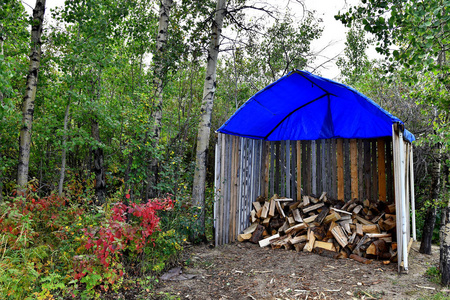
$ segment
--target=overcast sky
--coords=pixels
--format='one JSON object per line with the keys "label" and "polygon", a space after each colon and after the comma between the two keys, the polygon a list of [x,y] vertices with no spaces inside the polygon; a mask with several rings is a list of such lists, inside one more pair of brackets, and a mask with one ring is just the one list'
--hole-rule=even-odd
{"label": "overcast sky", "polygon": [[[316,65],[319,65],[330,58],[342,55],[345,47],[345,34],[349,30],[333,17],[341,10],[345,10],[350,6],[356,5],[360,0],[304,0],[307,9],[311,11],[316,11],[315,16],[323,20],[322,25],[324,30],[321,38],[313,43],[313,47],[315,51],[320,50],[329,45],[321,54],[323,55],[317,58]],[[335,61],[325,64],[326,68],[321,68],[319,72],[323,76],[332,79],[336,79],[339,75],[339,71],[335,64]],[[50,9],[64,4],[64,0],[47,0],[47,8],[46,13],[48,17]],[[34,0],[25,0],[26,5],[25,6],[30,14],[35,4]],[[372,48],[367,54],[372,58],[376,56],[375,52]],[[276,3],[277,3],[277,0],[268,0]],[[301,6],[297,5],[299,11],[301,10]],[[296,2],[293,0],[292,0],[291,4]],[[302,16],[300,12],[298,17]],[[294,3],[292,7],[296,7]]]}

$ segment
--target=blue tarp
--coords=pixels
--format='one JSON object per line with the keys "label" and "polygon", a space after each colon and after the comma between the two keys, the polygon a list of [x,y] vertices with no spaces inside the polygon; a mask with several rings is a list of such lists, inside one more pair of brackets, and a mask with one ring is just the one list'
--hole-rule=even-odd
{"label": "blue tarp", "polygon": [[[356,139],[386,137],[392,137],[392,123],[404,124],[401,120],[389,113],[363,94],[348,86],[310,73],[306,71],[295,70],[269,85],[254,95],[231,116],[216,132],[256,139],[262,139],[271,141],[288,140],[310,140],[340,138],[352,138]],[[404,134],[405,139],[411,142],[415,140],[415,136],[406,130]]]}

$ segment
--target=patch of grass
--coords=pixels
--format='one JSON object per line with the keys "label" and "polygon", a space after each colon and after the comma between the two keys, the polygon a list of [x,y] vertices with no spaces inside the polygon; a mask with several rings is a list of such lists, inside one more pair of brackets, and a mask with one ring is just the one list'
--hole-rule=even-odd
{"label": "patch of grass", "polygon": [[363,299],[382,299],[384,295],[384,292],[371,291],[369,290],[367,291],[361,290],[353,292],[355,293],[353,295],[359,299],[365,298]]}
{"label": "patch of grass", "polygon": [[448,295],[442,292],[441,292],[436,293],[436,294],[420,298],[418,299],[421,300],[449,300],[450,298]]}
{"label": "patch of grass", "polygon": [[427,269],[425,274],[426,276],[429,280],[431,282],[438,284],[440,283],[440,276],[441,278],[440,270],[435,266],[431,267],[430,267]]}

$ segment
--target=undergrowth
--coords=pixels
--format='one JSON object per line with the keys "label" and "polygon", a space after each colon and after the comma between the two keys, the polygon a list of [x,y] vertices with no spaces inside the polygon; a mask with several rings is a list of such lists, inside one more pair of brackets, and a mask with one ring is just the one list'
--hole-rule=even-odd
{"label": "undergrowth", "polygon": [[176,201],[169,195],[161,199],[153,199],[143,203],[125,203],[116,199],[109,199],[103,206],[94,206],[91,201],[82,202],[53,194],[42,199],[31,193],[26,199],[22,197],[12,197],[0,204],[0,295],[5,299],[43,299],[74,298],[87,299],[100,298],[102,293],[118,291],[125,286],[145,284],[150,287],[150,282],[135,279],[147,274],[155,274],[162,271],[168,262],[174,259],[182,249],[182,243],[193,230],[198,209],[190,206],[181,200]]}

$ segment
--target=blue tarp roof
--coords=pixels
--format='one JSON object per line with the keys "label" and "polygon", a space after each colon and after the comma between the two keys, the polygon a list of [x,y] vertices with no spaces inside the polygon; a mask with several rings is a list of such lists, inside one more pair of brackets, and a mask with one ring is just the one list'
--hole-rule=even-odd
{"label": "blue tarp roof", "polygon": [[[369,138],[388,137],[392,136],[392,123],[404,124],[401,120],[392,115],[366,96],[351,87],[310,73],[306,71],[295,70],[255,94],[230,117],[217,131],[221,133],[271,141],[288,140],[310,140],[340,138]],[[404,135],[405,139],[411,142],[415,140],[415,136],[405,129]]]}

